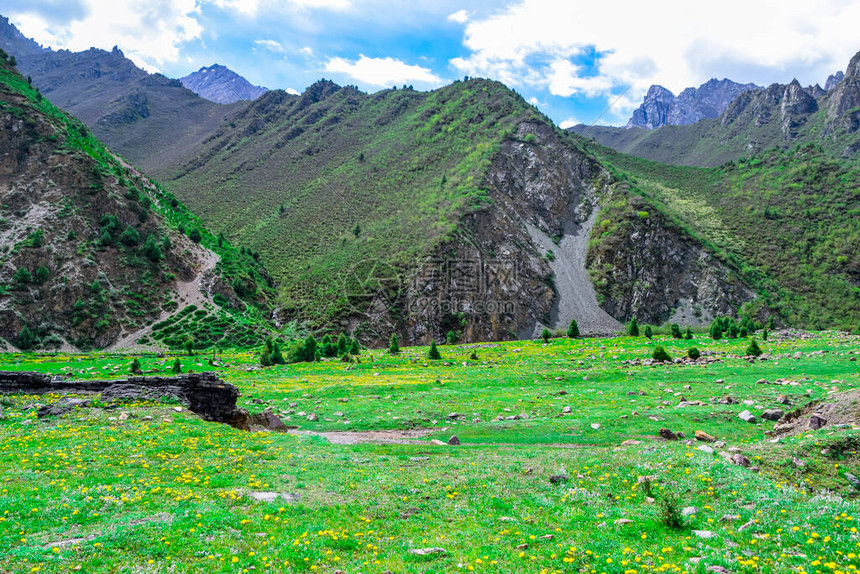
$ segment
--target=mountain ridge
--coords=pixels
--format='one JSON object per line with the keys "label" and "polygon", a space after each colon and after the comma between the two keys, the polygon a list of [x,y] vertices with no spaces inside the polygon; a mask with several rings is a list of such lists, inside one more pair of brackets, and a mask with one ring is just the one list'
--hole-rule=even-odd
{"label": "mountain ridge", "polygon": [[199,68],[199,70],[179,79],[182,85],[201,97],[220,104],[230,104],[240,101],[253,101],[269,90],[260,86],[255,86],[246,79],[225,66],[216,64],[206,67]]}

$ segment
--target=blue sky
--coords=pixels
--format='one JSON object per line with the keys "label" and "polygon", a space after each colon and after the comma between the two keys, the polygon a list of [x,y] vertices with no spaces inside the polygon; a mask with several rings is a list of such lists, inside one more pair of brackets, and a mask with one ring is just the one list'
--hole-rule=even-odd
{"label": "blue sky", "polygon": [[76,50],[119,46],[136,64],[177,78],[215,62],[226,65],[258,85],[299,91],[322,77],[371,92],[393,85],[411,84],[417,89],[433,89],[465,75],[490,77],[507,83],[561,125],[577,122],[590,123],[614,103],[600,123],[623,124],[651,84],[659,83],[676,92],[715,77],[765,84],[798,78],[803,84],[823,83],[827,75],[843,68],[860,46],[853,25],[860,20],[860,3],[849,0],[823,0],[817,3],[784,1],[777,4],[758,0],[725,0],[719,3],[697,2],[695,12],[688,1],[603,2],[568,0],[510,0],[506,2],[440,0],[402,2],[371,0],[95,0],[0,0],[0,13],[8,16],[25,34],[48,46]]}

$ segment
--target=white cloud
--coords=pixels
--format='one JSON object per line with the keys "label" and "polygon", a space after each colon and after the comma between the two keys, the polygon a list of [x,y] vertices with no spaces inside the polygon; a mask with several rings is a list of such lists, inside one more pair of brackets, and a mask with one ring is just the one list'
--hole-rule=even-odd
{"label": "white cloud", "polygon": [[325,71],[331,73],[342,73],[362,83],[373,86],[384,87],[396,84],[405,84],[416,83],[435,87],[446,83],[443,79],[433,73],[430,69],[414,65],[407,64],[394,58],[370,58],[361,54],[358,60],[352,61],[338,57],[330,59],[325,65]]}
{"label": "white cloud", "polygon": [[297,90],[293,88],[288,88],[284,91],[286,91],[286,93],[293,95],[300,95],[300,92]]}
{"label": "white cloud", "polygon": [[566,129],[582,123],[578,119],[571,117],[561,122],[559,125],[562,129]]}
{"label": "white cloud", "polygon": [[200,38],[203,30],[196,17],[200,13],[196,0],[85,0],[86,9],[78,18],[55,24],[38,12],[29,10],[26,4],[20,6],[20,11],[12,10],[9,15],[25,36],[36,38],[39,42],[57,49],[80,51],[93,47],[109,49],[116,45],[121,47],[125,54],[137,64],[150,71],[157,71],[164,63],[180,61],[180,47],[183,43]]}
{"label": "white cloud", "polygon": [[285,51],[282,45],[278,42],[274,40],[262,39],[254,41],[255,45],[257,45],[265,48],[270,51],[275,52],[281,53]]}
{"label": "white cloud", "polygon": [[[763,83],[791,80],[796,74],[803,84],[823,81],[833,71],[845,68],[849,59],[860,47],[855,28],[860,18],[860,2],[825,0],[818,2],[783,2],[777,7],[769,2],[750,2],[746,0],[726,0],[718,7],[693,11],[686,0],[657,0],[647,3],[625,3],[623,9],[610,10],[605,2],[559,2],[555,0],[522,0],[500,12],[481,20],[470,20],[465,29],[464,44],[471,54],[449,61],[460,73],[493,77],[511,85],[545,89],[559,97],[603,95],[609,103],[633,83],[634,87],[619,103],[613,114],[639,100],[650,85],[657,82],[677,93],[685,87],[698,85],[712,77],[729,77],[735,81]],[[594,69],[584,69],[580,65],[592,49],[601,54]]]}
{"label": "white cloud", "polygon": [[280,9],[284,6],[305,10],[322,9],[340,11],[348,9],[352,6],[352,0],[288,0],[285,2],[278,0],[209,0],[219,7],[232,10],[244,16],[254,17],[264,8]]}
{"label": "white cloud", "polygon": [[462,24],[466,23],[470,18],[470,14],[466,9],[462,9],[451,14],[447,18],[447,20],[453,22],[457,23]]}
{"label": "white cloud", "polygon": [[304,55],[309,57],[313,56],[314,52],[312,48],[309,46],[305,46],[300,49],[299,52]]}

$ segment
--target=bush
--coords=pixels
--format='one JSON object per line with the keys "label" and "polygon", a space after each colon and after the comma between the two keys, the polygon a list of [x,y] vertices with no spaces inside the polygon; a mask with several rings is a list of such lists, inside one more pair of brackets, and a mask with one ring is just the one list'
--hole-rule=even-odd
{"label": "bush", "polygon": [[185,338],[184,347],[188,356],[194,356],[194,339],[190,334]]}
{"label": "bush", "polygon": [[709,329],[709,336],[714,340],[721,340],[723,333],[720,321],[716,318]]}
{"label": "bush", "polygon": [[261,353],[260,360],[260,365],[266,367],[278,364],[285,364],[285,360],[281,352],[280,344],[271,338],[267,338],[264,344],[264,347]]}
{"label": "bush", "polygon": [[40,285],[46,282],[50,276],[50,272],[46,266],[40,266],[35,273],[35,282]]}
{"label": "bush", "polygon": [[35,248],[41,248],[44,244],[44,234],[42,230],[36,230],[30,234],[28,238],[28,242],[29,246]]}
{"label": "bush", "polygon": [[451,345],[455,345],[457,342],[457,338],[456,334],[452,331],[448,331],[446,335],[446,344]]}
{"label": "bush", "polygon": [[130,366],[130,373],[137,375],[142,374],[142,367],[139,359],[135,358],[132,362]]}
{"label": "bush", "polygon": [[398,355],[400,352],[399,341],[395,332],[391,336],[389,343],[389,354],[394,355]]}
{"label": "bush", "polygon": [[349,339],[345,333],[342,333],[339,337],[337,341],[337,354],[342,355],[347,352],[350,344]]}
{"label": "bush", "polygon": [[652,327],[650,325],[646,325],[644,329],[644,335],[648,340],[652,339],[653,335]]}
{"label": "bush", "polygon": [[628,324],[627,327],[627,334],[631,336],[639,336],[640,333],[638,323],[635,315]]}
{"label": "bush", "polygon": [[28,350],[38,345],[39,341],[38,337],[25,325],[16,338],[16,345],[22,350]]}
{"label": "bush", "polygon": [[728,328],[727,333],[729,339],[737,339],[739,334],[739,330],[736,324],[732,323],[731,323]]}
{"label": "bush", "polygon": [[433,340],[429,349],[428,354],[428,358],[432,360],[438,360],[442,358],[437,348],[435,340]]}
{"label": "bush", "polygon": [[31,282],[32,278],[31,273],[25,268],[19,268],[13,276],[13,279],[16,283],[23,284]]}
{"label": "bush", "polygon": [[685,331],[684,335],[684,339],[688,340],[692,340],[694,338],[693,335],[691,328],[688,326]]}
{"label": "bush", "polygon": [[670,329],[672,337],[676,339],[682,339],[683,335],[680,328],[678,324],[672,323]]}
{"label": "bush", "polygon": [[549,343],[549,339],[552,337],[552,333],[548,329],[544,328],[541,334],[541,338],[544,342],[545,343]]}
{"label": "bush", "polygon": [[760,356],[763,352],[754,337],[750,342],[746,349],[745,355],[749,356]]}
{"label": "bush", "polygon": [[669,362],[672,360],[671,357],[665,349],[661,345],[657,345],[654,350],[652,354],[652,358],[657,361],[664,362]]}
{"label": "bush", "polygon": [[177,374],[182,372],[182,365],[179,358],[177,357],[174,362],[171,369],[172,372]]}
{"label": "bush", "polygon": [[161,258],[161,250],[158,245],[155,239],[154,235],[149,235],[142,249],[143,254],[152,262],[154,263],[158,262]]}
{"label": "bush", "polygon": [[320,342],[320,356],[330,358],[337,356],[337,349],[330,335],[326,333],[323,337]]}
{"label": "bush", "polygon": [[677,496],[667,491],[659,500],[658,505],[660,517],[660,521],[666,526],[671,529],[680,529],[684,525],[683,517],[681,513],[680,504]]}
{"label": "bush", "polygon": [[687,355],[690,359],[695,360],[700,359],[701,355],[700,351],[695,347],[691,347],[687,352]]}
{"label": "bush", "polygon": [[581,335],[577,323],[575,319],[572,319],[567,331],[567,336],[570,338],[577,338]]}
{"label": "bush", "polygon": [[129,225],[125,229],[120,236],[120,241],[122,244],[130,247],[138,245],[140,241],[140,237],[138,231],[134,227]]}
{"label": "bush", "polygon": [[101,293],[102,291],[102,287],[99,281],[95,280],[90,286],[92,293],[97,295]]}
{"label": "bush", "polygon": [[296,341],[289,349],[287,355],[287,363],[312,362],[318,360],[317,342],[312,335],[303,340]]}
{"label": "bush", "polygon": [[196,228],[195,228],[190,231],[189,236],[189,237],[193,242],[197,243],[201,242],[202,238],[201,232]]}
{"label": "bush", "polygon": [[355,355],[359,355],[360,353],[360,345],[357,339],[353,338],[351,342],[350,351],[349,349],[350,354]]}
{"label": "bush", "polygon": [[472,360],[479,360],[479,358],[476,353],[477,352],[473,350],[470,355],[469,359]]}

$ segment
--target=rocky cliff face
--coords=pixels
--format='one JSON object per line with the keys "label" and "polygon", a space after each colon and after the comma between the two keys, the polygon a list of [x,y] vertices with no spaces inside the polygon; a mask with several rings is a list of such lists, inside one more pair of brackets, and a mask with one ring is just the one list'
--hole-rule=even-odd
{"label": "rocky cliff face", "polygon": [[180,79],[182,85],[203,98],[217,103],[228,104],[240,101],[250,101],[256,99],[267,91],[265,87],[254,86],[243,77],[224,66],[217,64],[208,67],[204,67],[197,71]]}
{"label": "rocky cliff face", "polygon": [[24,57],[42,54],[47,51],[43,47],[31,39],[27,38],[13,25],[9,21],[7,17],[0,16],[0,48],[19,59]]}
{"label": "rocky cliff face", "polygon": [[826,91],[830,91],[835,88],[844,77],[844,73],[841,71],[839,71],[829,76],[826,81],[823,89]]}
{"label": "rocky cliff face", "polygon": [[0,337],[21,348],[50,347],[104,347],[158,319],[165,308],[176,307],[181,283],[193,281],[210,253],[166,225],[156,209],[152,183],[103,149],[82,123],[64,116],[44,99],[34,99],[23,78],[8,68],[0,68],[0,251]]}
{"label": "rocky cliff face", "polygon": [[692,124],[707,118],[715,118],[724,112],[733,99],[744,92],[759,88],[754,84],[739,84],[727,79],[720,80],[712,79],[697,88],[688,88],[676,97],[672,92],[660,86],[651,86],[642,104],[633,114],[626,127],[638,127],[646,129],[653,129],[666,125],[683,125]]}
{"label": "rocky cliff face", "polygon": [[734,316],[741,305],[755,297],[754,293],[733,273],[681,230],[668,222],[658,213],[651,211],[641,198],[628,194],[624,183],[617,185],[608,199],[615,207],[600,213],[601,225],[592,236],[592,246],[588,254],[588,268],[595,283],[601,306],[618,320],[627,321],[635,316],[640,322],[658,325],[670,321],[685,325],[705,325],[718,316]]}

